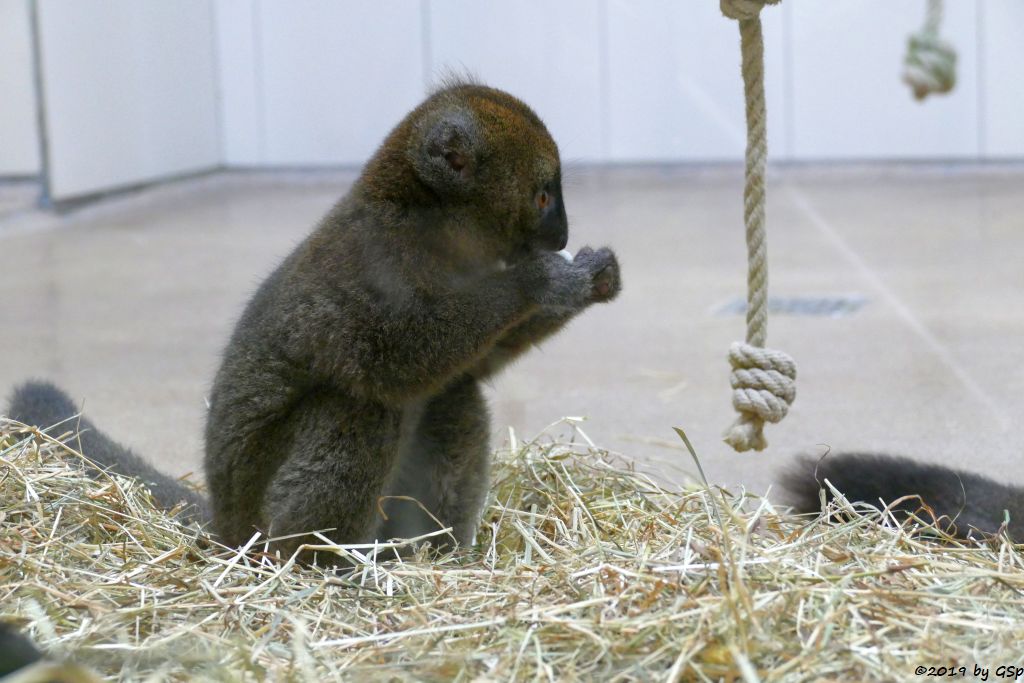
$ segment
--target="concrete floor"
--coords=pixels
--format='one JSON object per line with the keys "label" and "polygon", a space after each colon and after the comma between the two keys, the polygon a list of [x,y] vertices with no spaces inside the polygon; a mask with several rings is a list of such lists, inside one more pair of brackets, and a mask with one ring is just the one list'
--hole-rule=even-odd
{"label": "concrete floor", "polygon": [[[625,288],[617,302],[590,310],[561,335],[505,373],[492,387],[496,447],[506,441],[510,424],[523,439],[563,416],[587,416],[586,432],[597,444],[621,452],[648,470],[674,480],[695,469],[670,428],[685,427],[712,482],[763,492],[793,453],[838,449],[880,449],[994,473],[1001,479],[1023,484],[1024,331],[1024,168],[905,167],[797,168],[772,173],[768,224],[773,297],[864,296],[866,305],[847,317],[777,315],[770,320],[769,344],[793,354],[799,364],[798,399],[785,422],[767,429],[771,448],[762,454],[732,454],[719,435],[732,420],[725,355],[729,342],[743,337],[743,316],[717,311],[745,291],[739,168],[578,170],[569,177],[566,193],[572,224],[570,247],[608,244],[618,250]],[[48,377],[68,388],[100,426],[174,474],[199,469],[204,398],[231,327],[252,290],[351,183],[352,173],[228,173],[169,185],[104,201],[63,216],[25,210],[0,212],[1,292],[0,393],[27,377]]]}

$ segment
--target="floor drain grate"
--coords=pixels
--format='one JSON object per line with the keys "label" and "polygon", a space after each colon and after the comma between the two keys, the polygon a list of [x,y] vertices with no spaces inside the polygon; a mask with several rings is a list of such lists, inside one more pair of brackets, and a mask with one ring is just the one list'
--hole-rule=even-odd
{"label": "floor drain grate", "polygon": [[[785,315],[839,318],[854,314],[862,308],[867,302],[866,298],[857,294],[852,295],[816,297],[769,297],[768,304],[769,313],[773,315]],[[741,315],[746,313],[747,303],[744,298],[736,298],[718,307],[715,312],[718,315]]]}

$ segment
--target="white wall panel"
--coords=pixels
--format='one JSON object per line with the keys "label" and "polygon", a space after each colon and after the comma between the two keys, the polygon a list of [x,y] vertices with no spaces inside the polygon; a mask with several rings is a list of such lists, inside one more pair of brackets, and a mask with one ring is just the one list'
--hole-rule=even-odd
{"label": "white wall panel", "polygon": [[[742,159],[745,147],[745,124],[738,23],[723,17],[716,2],[683,3],[676,0],[608,0],[608,54],[609,158],[618,161],[680,161]],[[769,123],[769,145],[773,159],[783,158],[787,153],[783,13],[783,8],[766,8],[762,13],[766,47],[766,89]]]}
{"label": "white wall panel", "polygon": [[468,70],[489,85],[507,90],[531,105],[545,122],[558,144],[564,160],[600,160],[606,156],[606,131],[603,122],[604,103],[602,90],[601,61],[602,3],[591,0],[484,2],[477,0],[442,0],[429,3],[429,28],[432,73],[437,76],[450,69]]}
{"label": "white wall panel", "polygon": [[134,0],[38,0],[49,155],[50,187],[53,198],[63,199],[213,167],[220,161],[212,7],[209,0],[177,0],[173,2],[138,2]]}
{"label": "white wall panel", "polygon": [[0,176],[34,175],[40,171],[39,146],[34,84],[32,47],[28,0],[0,0]]}
{"label": "white wall panel", "polygon": [[257,3],[261,74],[261,103],[265,124],[265,161],[272,165],[357,164],[364,162],[380,143],[384,135],[423,97],[423,35],[420,3],[398,0],[367,2],[355,0],[263,0]]}
{"label": "white wall panel", "polygon": [[[720,15],[717,2],[680,2],[676,0],[531,0],[483,2],[476,0],[390,0],[370,3],[353,0],[221,0],[216,4],[224,160],[231,165],[307,166],[362,163],[397,119],[422,97],[426,84],[450,70],[466,70],[525,99],[545,119],[569,161],[697,161],[742,158],[745,137],[737,26]],[[770,155],[773,160],[1024,157],[1024,81],[1016,72],[1024,51],[1012,28],[1024,24],[1022,1],[947,2],[943,32],[959,53],[959,81],[953,94],[915,102],[900,78],[907,36],[922,25],[925,3],[884,0],[787,1],[764,10]]]}
{"label": "white wall panel", "polygon": [[958,80],[955,90],[948,95],[930,97],[922,103],[915,101],[900,76],[908,35],[922,25],[925,2],[894,2],[890,0],[829,0],[825,2],[791,2],[792,7],[793,149],[796,157],[807,159],[974,157],[979,154],[979,129],[976,39],[977,9],[974,2],[947,2],[942,34],[955,45],[958,55]]}
{"label": "white wall panel", "polygon": [[1024,42],[1021,38],[1021,31],[1024,26],[1024,3],[1019,0],[987,0],[978,4],[981,20],[979,37],[982,54],[983,132],[983,153],[989,157],[1024,157],[1024,77],[1021,72],[1021,66],[1024,62]]}
{"label": "white wall panel", "polygon": [[237,166],[251,166],[260,164],[263,160],[264,129],[259,85],[260,81],[259,36],[256,7],[251,0],[216,0],[214,4],[215,14],[222,153],[223,164]]}

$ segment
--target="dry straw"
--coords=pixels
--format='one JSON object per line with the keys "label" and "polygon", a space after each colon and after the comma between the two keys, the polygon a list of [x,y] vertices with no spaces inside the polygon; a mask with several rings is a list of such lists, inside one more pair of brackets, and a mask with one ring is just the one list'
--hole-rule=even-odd
{"label": "dry straw", "polygon": [[155,509],[145,488],[114,475],[86,476],[83,459],[68,444],[17,423],[0,419],[0,618],[22,629],[52,656],[81,662],[114,679],[214,681],[783,680],[914,680],[916,667],[992,667],[1020,662],[1024,632],[1024,575],[1021,552],[1000,537],[976,544],[934,541],[935,531],[918,522],[901,527],[880,511],[838,503],[844,522],[790,518],[765,499],[701,487],[671,491],[588,444],[539,441],[514,446],[497,458],[494,489],[473,551],[436,558],[373,560],[373,547],[323,547],[351,558],[355,569],[331,573],[264,556],[258,538],[245,553],[218,547],[210,538]]}

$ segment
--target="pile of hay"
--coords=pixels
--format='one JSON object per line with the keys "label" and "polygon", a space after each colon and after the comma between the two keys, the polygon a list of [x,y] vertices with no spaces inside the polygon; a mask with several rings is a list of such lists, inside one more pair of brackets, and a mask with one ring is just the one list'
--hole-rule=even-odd
{"label": "pile of hay", "polygon": [[493,496],[482,520],[476,550],[440,558],[374,561],[368,548],[349,548],[356,569],[332,573],[226,549],[154,509],[148,493],[134,481],[114,476],[88,477],[81,458],[57,440],[0,419],[0,619],[21,628],[52,656],[75,660],[120,680],[461,680],[908,680],[919,667],[991,667],[1019,664],[1024,640],[1024,575],[1021,551],[997,538],[986,544],[936,543],[925,538],[919,525],[902,529],[871,510],[839,524],[791,518],[762,498],[709,489],[669,491],[590,446],[539,442],[517,445],[497,458]]}

